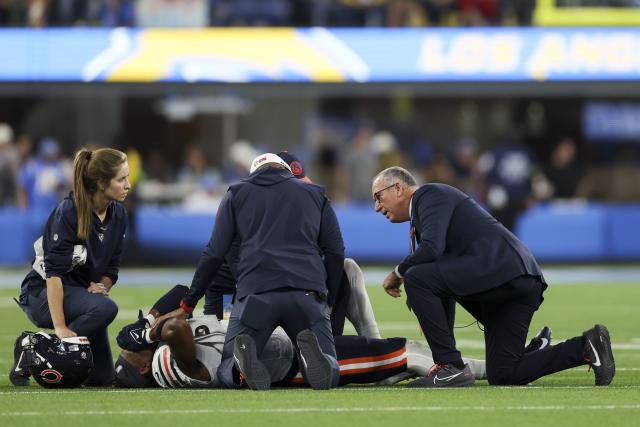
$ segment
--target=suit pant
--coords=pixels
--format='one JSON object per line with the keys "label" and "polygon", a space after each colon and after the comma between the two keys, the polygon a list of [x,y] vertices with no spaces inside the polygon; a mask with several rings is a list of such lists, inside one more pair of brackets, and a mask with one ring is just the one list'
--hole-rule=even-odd
{"label": "suit pant", "polygon": [[221,363],[217,372],[218,379],[223,386],[230,388],[238,387],[233,371],[234,367],[233,354],[235,338],[241,334],[248,334],[254,339],[258,356],[261,355],[267,341],[276,327],[281,326],[295,346],[297,334],[306,329],[312,330],[317,337],[321,349],[334,368],[334,386],[338,384],[339,376],[339,368],[327,305],[325,301],[321,300],[316,292],[296,289],[284,289],[247,296],[237,300],[232,309],[224,344]]}
{"label": "suit pant", "polygon": [[[64,290],[63,309],[68,328],[75,332],[79,336],[85,336],[89,339],[94,361],[94,370],[86,383],[93,385],[111,386],[115,377],[114,366],[107,330],[108,325],[113,321],[118,312],[118,308],[114,301],[107,296],[89,293],[86,288],[65,285]],[[48,304],[46,287],[30,287],[24,286],[20,298],[20,306],[33,324],[40,328],[54,328]]]}
{"label": "suit pant", "polygon": [[532,276],[521,276],[488,291],[470,295],[457,295],[451,291],[443,280],[439,280],[437,275],[431,273],[435,264],[421,264],[409,269],[404,279],[408,305],[414,312],[419,321],[432,352],[435,363],[444,364],[461,360],[461,353],[457,350],[453,330],[455,318],[455,302],[459,303],[477,320],[484,326],[487,378],[490,384],[503,385],[510,384],[515,385],[526,384],[546,375],[584,364],[584,338],[579,336],[554,346],[528,353],[524,352],[527,335],[533,314],[542,302],[542,283]]}

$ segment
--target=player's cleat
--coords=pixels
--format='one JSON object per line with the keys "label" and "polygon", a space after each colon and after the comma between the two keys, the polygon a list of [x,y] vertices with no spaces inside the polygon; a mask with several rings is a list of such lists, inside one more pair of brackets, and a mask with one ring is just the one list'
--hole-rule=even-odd
{"label": "player's cleat", "polygon": [[15,386],[28,386],[30,383],[29,379],[30,373],[26,365],[25,354],[22,348],[22,341],[28,334],[24,332],[16,338],[14,346],[14,362],[9,373],[9,381]]}
{"label": "player's cleat", "polygon": [[464,387],[473,386],[475,379],[467,363],[462,370],[450,364],[437,364],[432,367],[427,376],[418,379],[409,383],[407,387],[420,388],[449,387]]}
{"label": "player's cleat", "polygon": [[269,373],[265,366],[259,361],[255,342],[250,335],[242,334],[236,337],[234,343],[234,350],[233,354],[236,366],[240,372],[242,380],[253,390],[270,390],[271,378]]}
{"label": "player's cleat", "polygon": [[548,326],[544,326],[525,348],[525,353],[541,350],[551,345],[552,335],[552,330]]}
{"label": "player's cleat", "polygon": [[601,386],[610,385],[615,374],[615,363],[610,340],[609,332],[605,326],[597,324],[591,329],[583,333],[585,340],[584,356],[586,361],[594,371],[595,377],[595,385]]}
{"label": "player's cleat", "polygon": [[300,332],[297,336],[296,341],[298,346],[303,377],[312,388],[317,389],[326,390],[331,388],[333,383],[334,371],[331,364],[321,349],[316,336],[313,331],[307,329]]}

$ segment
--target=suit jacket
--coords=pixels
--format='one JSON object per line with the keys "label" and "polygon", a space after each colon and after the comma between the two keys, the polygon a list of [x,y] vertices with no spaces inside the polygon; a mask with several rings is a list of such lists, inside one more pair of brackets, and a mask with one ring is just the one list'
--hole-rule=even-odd
{"label": "suit jacket", "polygon": [[528,275],[538,277],[546,285],[541,271],[531,252],[508,230],[467,195],[461,191],[448,185],[434,183],[421,186],[413,195],[411,203],[411,221],[415,231],[415,237],[418,244],[414,253],[405,258],[397,269],[403,275],[415,264],[434,263],[445,285],[457,295],[463,296],[490,290],[519,276]]}

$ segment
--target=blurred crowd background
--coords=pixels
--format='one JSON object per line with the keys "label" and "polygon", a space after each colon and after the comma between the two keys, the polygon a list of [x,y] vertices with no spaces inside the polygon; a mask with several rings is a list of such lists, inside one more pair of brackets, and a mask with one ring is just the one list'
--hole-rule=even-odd
{"label": "blurred crowd background", "polygon": [[[69,190],[72,154],[81,147],[113,146],[128,152],[134,191],[127,205],[133,214],[138,206],[175,206],[186,212],[213,213],[229,184],[247,175],[250,162],[260,152],[289,150],[306,164],[308,176],[324,186],[335,204],[371,206],[371,179],[380,169],[398,164],[414,172],[420,180],[452,184],[474,197],[510,229],[514,229],[521,214],[542,201],[559,200],[640,203],[640,97],[601,90],[597,94],[559,86],[558,90],[525,86],[512,95],[508,86],[450,86],[442,93],[432,90],[436,86],[388,85],[305,86],[290,84],[278,86],[203,86],[148,84],[116,86],[111,91],[98,84],[55,87],[4,83],[0,96],[0,203],[3,209],[48,213]],[[300,27],[413,27],[532,26],[537,3],[531,0],[309,0],[0,0],[0,27],[188,27],[193,28],[237,26]],[[564,0],[555,2],[555,7],[636,8],[639,0]]]}
{"label": "blurred crowd background", "polygon": [[[302,27],[314,26],[347,27],[374,26],[404,27],[454,25],[492,25],[513,24],[530,25],[535,0],[209,0],[203,1],[183,0],[159,9],[151,2],[128,0],[0,0],[0,25],[43,27],[70,26],[137,26],[144,27],[169,25],[174,26],[214,27],[227,26],[279,26]],[[176,8],[180,8],[179,15],[174,13]]]}
{"label": "blurred crowd background", "polygon": [[[74,150],[81,146],[115,146],[129,152],[135,201],[147,204],[176,205],[193,212],[214,212],[228,185],[247,175],[250,161],[261,152],[287,150],[301,158],[313,180],[325,186],[333,202],[371,204],[371,180],[380,169],[398,164],[414,172],[423,181],[442,182],[457,186],[482,203],[510,229],[519,214],[537,202],[553,199],[581,199],[616,202],[640,202],[640,146],[632,130],[612,130],[610,138],[589,134],[589,121],[597,120],[590,111],[597,108],[608,116],[625,107],[640,120],[640,104],[569,99],[420,99],[407,94],[388,97],[347,98],[237,99],[230,105],[243,104],[241,111],[207,112],[207,104],[216,102],[215,96],[180,99],[192,109],[188,117],[179,115],[165,104],[179,101],[171,98],[117,99],[99,110],[119,110],[110,121],[101,111],[85,112],[86,121],[111,122],[112,132],[94,133],[95,128],[73,113],[88,102],[93,110],[102,103],[84,100],[79,108],[73,99],[35,98],[0,103],[0,204],[49,212],[70,188],[70,164]],[[82,138],[83,132],[93,137]]]}
{"label": "blurred crowd background", "polygon": [[[162,2],[139,0],[0,0],[0,26],[58,27],[81,26],[128,27],[160,27],[164,26],[183,27],[270,26],[303,27],[398,27],[531,25],[537,0],[186,0]],[[636,0],[559,0],[555,3],[560,7],[600,6],[617,7],[638,7],[640,2]]]}

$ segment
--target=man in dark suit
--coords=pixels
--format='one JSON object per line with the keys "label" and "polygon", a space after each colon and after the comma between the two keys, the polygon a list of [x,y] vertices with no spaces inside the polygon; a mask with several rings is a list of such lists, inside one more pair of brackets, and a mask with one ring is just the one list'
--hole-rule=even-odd
{"label": "man in dark suit", "polygon": [[407,294],[407,304],[417,317],[433,354],[435,365],[427,376],[409,384],[416,387],[469,386],[474,382],[468,367],[463,364],[453,333],[456,301],[484,326],[488,382],[495,385],[526,384],[546,375],[583,364],[590,364],[594,370],[596,385],[608,385],[616,372],[608,330],[600,324],[579,336],[542,350],[525,353],[525,341],[533,314],[543,301],[542,295],[547,286],[541,271],[530,251],[509,231],[464,193],[448,185],[431,183],[419,186],[409,172],[398,166],[381,171],[373,180],[372,193],[376,210],[393,223],[411,221],[411,252],[384,280],[383,287],[390,296],[400,297],[403,280]]}
{"label": "man in dark suit", "polygon": [[253,160],[249,177],[230,187],[219,207],[212,236],[200,259],[190,288],[182,300],[180,308],[167,317],[186,317],[204,295],[212,280],[218,272],[233,243],[239,245],[235,276],[237,280],[236,301],[232,310],[217,379],[223,386],[234,388],[245,382],[253,389],[269,389],[271,381],[269,373],[258,359],[270,335],[277,326],[282,326],[299,351],[304,378],[313,388],[324,389],[338,386],[339,370],[329,316],[329,307],[334,304],[343,271],[344,255],[343,241],[337,219],[322,187],[300,181],[294,177],[288,164],[274,154],[266,153]]}

